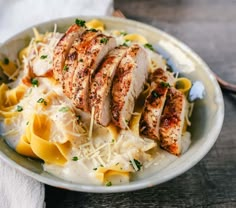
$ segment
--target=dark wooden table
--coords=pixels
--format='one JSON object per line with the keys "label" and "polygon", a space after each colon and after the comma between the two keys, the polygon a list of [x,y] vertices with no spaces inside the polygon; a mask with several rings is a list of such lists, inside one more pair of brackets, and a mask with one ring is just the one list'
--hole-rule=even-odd
{"label": "dark wooden table", "polygon": [[[225,118],[223,127],[219,137],[216,143],[212,149],[201,162],[184,174],[168,182],[155,187],[130,193],[108,194],[92,194],[68,191],[46,186],[46,200],[47,208],[56,208],[100,207],[171,207],[236,207],[236,95],[223,91],[225,103]],[[207,63],[213,71],[226,80],[236,83],[236,1],[232,0],[145,0],[115,0],[115,8],[119,8],[128,18],[140,21],[157,27],[175,36],[195,50]]]}

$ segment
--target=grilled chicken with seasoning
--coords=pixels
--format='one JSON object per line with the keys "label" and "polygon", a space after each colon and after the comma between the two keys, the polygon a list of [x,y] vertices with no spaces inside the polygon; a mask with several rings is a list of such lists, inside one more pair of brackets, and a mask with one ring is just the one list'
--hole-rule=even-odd
{"label": "grilled chicken with seasoning", "polygon": [[178,156],[179,155],[181,154],[181,139],[185,118],[185,113],[187,101],[183,93],[172,86],[168,91],[167,96],[166,102],[163,113],[160,123],[160,143],[161,147],[165,149],[169,152]]}
{"label": "grilled chicken with seasoning", "polygon": [[75,107],[85,112],[90,112],[94,109],[93,119],[99,124],[103,126],[108,126],[111,121],[118,127],[122,129],[127,129],[133,112],[136,101],[143,89],[146,79],[151,86],[150,91],[145,100],[139,123],[139,133],[143,136],[158,141],[162,148],[175,155],[180,155],[181,151],[181,139],[185,118],[187,101],[183,93],[173,87],[175,82],[173,74],[160,68],[157,69],[148,76],[148,59],[146,50],[138,44],[133,44],[129,47],[125,46],[120,46],[116,47],[116,39],[101,32],[94,29],[86,30],[86,26],[72,25],[58,43],[54,50],[53,65],[53,70],[54,76],[61,84],[65,95],[73,101]]}
{"label": "grilled chicken with seasoning", "polygon": [[127,128],[128,122],[130,121],[132,113],[134,108],[135,102],[142,90],[148,73],[148,62],[147,55],[145,51],[142,47],[137,44],[134,44],[129,48],[125,57],[121,61],[119,65],[113,82],[112,93],[112,106],[111,104],[112,119],[115,125],[123,129]]}
{"label": "grilled chicken with seasoning", "polygon": [[60,40],[57,45],[54,49],[53,66],[53,70],[54,78],[59,81],[61,82],[62,80],[62,74],[63,68],[65,64],[65,60],[73,43],[75,39],[81,35],[85,30],[85,27],[78,26],[76,23],[69,28]]}
{"label": "grilled chicken with seasoning", "polygon": [[172,74],[160,68],[159,68],[153,72],[150,76],[150,81],[152,81],[151,86],[150,92],[146,99],[141,117],[139,127],[140,125],[140,134],[152,139],[157,140],[159,140],[159,128],[161,116],[165,104],[168,88],[169,86],[174,84],[174,78]]}
{"label": "grilled chicken with seasoning", "polygon": [[89,94],[89,90],[91,79],[102,59],[106,56],[109,51],[116,47],[116,41],[114,37],[103,35],[105,34],[101,34],[92,39],[87,47],[86,52],[81,56],[81,60],[79,61],[73,76],[72,83],[73,83],[72,88],[73,101],[76,107],[86,112],[90,111],[88,103]]}
{"label": "grilled chicken with seasoning", "polygon": [[77,37],[72,45],[72,46],[66,59],[64,68],[63,69],[63,82],[62,80],[63,91],[68,98],[73,98],[72,91],[72,87],[73,77],[77,67],[83,67],[84,63],[82,60],[85,59],[86,53],[87,50],[94,38],[101,34],[101,32],[97,31],[86,30],[81,36],[82,37]]}
{"label": "grilled chicken with seasoning", "polygon": [[128,49],[128,47],[123,46],[119,46],[109,52],[107,56],[104,59],[104,60],[94,76],[93,75],[92,81],[90,87],[90,108],[94,107],[94,119],[98,123],[103,126],[107,126],[110,122],[111,118],[111,113],[110,106],[111,96],[110,94],[111,88],[116,71],[117,68],[121,60],[125,55]]}

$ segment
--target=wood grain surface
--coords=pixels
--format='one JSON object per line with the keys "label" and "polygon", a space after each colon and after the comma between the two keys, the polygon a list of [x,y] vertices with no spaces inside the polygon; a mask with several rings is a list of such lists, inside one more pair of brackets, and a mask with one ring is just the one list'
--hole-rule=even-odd
{"label": "wood grain surface", "polygon": [[[208,207],[231,208],[236,207],[236,95],[231,94],[223,91],[225,103],[225,118],[223,127],[219,137],[215,145],[202,161],[184,174],[170,181],[155,187],[133,192],[113,194],[93,194],[68,191],[46,186],[46,208],[63,207],[69,208],[86,207],[120,207],[124,208],[131,207],[202,207]],[[121,10],[127,18],[137,20],[157,27],[171,34],[187,44],[203,58],[214,72],[226,80],[236,83],[236,0],[141,0],[115,0],[115,7]]]}

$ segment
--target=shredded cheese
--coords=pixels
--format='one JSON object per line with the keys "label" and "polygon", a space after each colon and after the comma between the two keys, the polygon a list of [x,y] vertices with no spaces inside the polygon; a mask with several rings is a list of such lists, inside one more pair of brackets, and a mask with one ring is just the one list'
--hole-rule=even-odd
{"label": "shredded cheese", "polygon": [[95,110],[93,106],[91,112],[91,117],[89,131],[88,139],[91,140],[92,136],[94,121],[94,114]]}

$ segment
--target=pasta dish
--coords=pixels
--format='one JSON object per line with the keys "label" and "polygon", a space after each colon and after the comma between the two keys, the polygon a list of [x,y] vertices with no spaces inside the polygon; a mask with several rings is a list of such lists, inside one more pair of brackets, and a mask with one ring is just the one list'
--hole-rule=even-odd
{"label": "pasta dish", "polygon": [[160,155],[164,154],[177,158],[187,150],[191,142],[191,135],[186,128],[191,124],[189,120],[193,109],[193,103],[187,99],[192,83],[188,78],[182,77],[172,71],[164,58],[156,52],[146,38],[139,34],[113,30],[106,30],[104,23],[96,19],[86,22],[82,20],[76,19],[74,24],[70,26],[65,33],[58,33],[55,25],[54,31],[41,34],[35,27],[33,30],[35,35],[27,46],[20,51],[18,60],[10,60],[6,57],[0,61],[0,66],[10,82],[0,84],[0,129],[1,135],[14,150],[24,156],[41,160],[45,171],[67,180],[82,183],[110,186],[127,183],[135,179],[135,175],[146,171],[151,165],[158,165],[156,160],[162,160]]}

